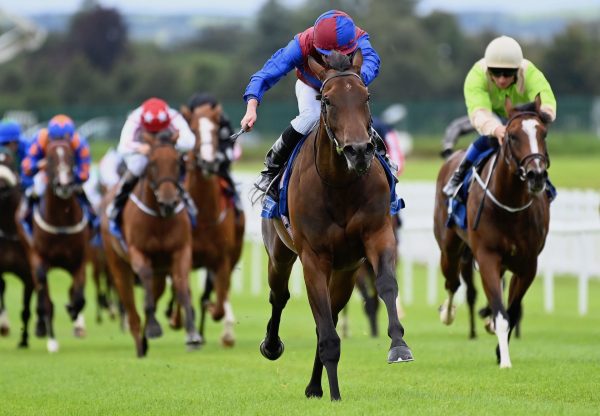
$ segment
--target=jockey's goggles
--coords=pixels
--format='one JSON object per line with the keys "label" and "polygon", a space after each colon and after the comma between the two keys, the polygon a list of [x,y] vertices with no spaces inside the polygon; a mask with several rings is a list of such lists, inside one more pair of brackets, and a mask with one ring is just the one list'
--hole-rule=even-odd
{"label": "jockey's goggles", "polygon": [[507,78],[511,77],[516,76],[518,69],[516,68],[491,68],[491,67],[487,69],[491,75],[495,77],[498,77],[503,76]]}

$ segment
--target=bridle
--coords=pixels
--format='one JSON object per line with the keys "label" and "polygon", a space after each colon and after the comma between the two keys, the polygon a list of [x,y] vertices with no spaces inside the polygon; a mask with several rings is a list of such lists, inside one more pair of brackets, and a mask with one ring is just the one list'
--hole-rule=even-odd
{"label": "bridle", "polygon": [[[78,185],[76,183],[74,179],[75,174],[74,171],[75,167],[72,153],[70,156],[69,164],[63,160],[63,155],[60,153],[66,148],[70,150],[71,148],[69,143],[64,141],[55,141],[52,146],[57,149],[53,159],[60,158],[56,165],[53,163],[48,165],[49,169],[47,171],[51,173],[48,176],[49,182],[53,192],[57,196],[64,199],[69,198]],[[70,179],[67,184],[61,184],[60,179],[61,175],[68,175]]]}
{"label": "bridle", "polygon": [[531,111],[525,111],[513,115],[508,121],[506,125],[506,132],[504,140],[506,149],[505,152],[505,162],[509,165],[514,162],[516,169],[516,174],[522,182],[527,179],[527,167],[533,160],[539,160],[544,163],[547,170],[550,166],[550,160],[546,151],[545,154],[539,153],[531,153],[524,156],[520,161],[515,158],[510,138],[508,136],[508,128],[513,121],[524,116],[534,116],[542,125],[543,123],[538,113]]}
{"label": "bridle", "polygon": [[[167,183],[173,183],[178,190],[181,196],[182,189],[179,183],[178,177],[168,176],[163,177],[156,180],[150,178],[146,175],[149,185],[157,201],[159,200],[158,190],[162,184]],[[158,148],[167,146],[174,147],[172,143],[163,142],[152,146],[152,149],[148,157],[151,158],[153,152]],[[156,161],[152,161],[148,163],[148,168],[156,165]]]}
{"label": "bridle", "polygon": [[[321,107],[321,117],[328,137],[334,144],[337,154],[343,154],[343,146],[341,146],[338,140],[327,122],[328,117],[327,112],[328,101],[326,97],[323,96],[323,91],[327,83],[331,80],[335,78],[350,76],[357,77],[362,85],[366,87],[361,77],[353,71],[345,71],[334,74],[323,81],[319,92],[316,96],[316,99],[320,101]],[[372,124],[372,119],[369,105],[370,95],[367,96],[367,108],[369,108],[369,123],[367,127],[370,141],[375,146]]]}

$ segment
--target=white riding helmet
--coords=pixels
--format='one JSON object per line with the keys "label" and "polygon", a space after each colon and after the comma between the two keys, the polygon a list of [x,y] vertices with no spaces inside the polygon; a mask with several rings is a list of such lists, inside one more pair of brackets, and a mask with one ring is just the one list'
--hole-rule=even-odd
{"label": "white riding helmet", "polygon": [[513,38],[506,36],[501,36],[491,41],[487,47],[484,54],[485,63],[488,68],[517,68],[521,65],[523,58],[523,54],[520,45]]}

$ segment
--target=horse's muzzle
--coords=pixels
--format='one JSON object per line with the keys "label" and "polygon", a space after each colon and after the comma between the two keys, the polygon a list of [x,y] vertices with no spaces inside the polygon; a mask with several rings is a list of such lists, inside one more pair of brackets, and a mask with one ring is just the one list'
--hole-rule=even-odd
{"label": "horse's muzzle", "polygon": [[162,200],[158,200],[160,215],[163,217],[169,217],[174,215],[177,208],[180,202],[178,198],[172,198],[174,199]]}
{"label": "horse's muzzle", "polygon": [[343,153],[348,163],[350,169],[355,170],[358,174],[363,174],[368,171],[374,158],[375,148],[371,141],[366,143],[354,144],[344,146]]}
{"label": "horse's muzzle", "polygon": [[526,178],[528,186],[530,193],[534,194],[538,194],[544,191],[546,187],[546,184],[548,176],[547,170],[543,169],[535,170],[537,169],[533,169],[526,172]]}

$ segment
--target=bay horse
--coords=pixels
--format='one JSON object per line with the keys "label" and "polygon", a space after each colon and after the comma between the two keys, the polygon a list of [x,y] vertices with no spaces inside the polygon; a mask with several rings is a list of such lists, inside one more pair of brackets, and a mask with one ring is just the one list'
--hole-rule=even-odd
{"label": "bay horse", "polygon": [[[548,168],[550,163],[546,146],[546,139],[549,117],[540,110],[541,101],[538,94],[533,103],[515,107],[507,97],[505,105],[508,116],[506,134],[497,154],[484,165],[480,176],[474,172],[475,180],[471,184],[467,201],[467,230],[454,225],[450,229],[446,226],[448,215],[447,199],[442,192],[443,187],[460,161],[460,153],[448,160],[442,167],[437,179],[434,218],[434,233],[441,251],[441,265],[448,297],[440,309],[440,319],[448,326],[454,319],[453,297],[460,284],[459,275],[461,269],[466,275],[467,286],[472,286],[473,258],[478,264],[484,289],[492,315],[493,328],[498,339],[496,354],[500,368],[512,367],[508,347],[510,336],[521,315],[521,302],[537,271],[537,259],[544,246],[549,224],[549,199],[545,192]],[[503,305],[501,277],[507,269],[513,273],[509,286],[508,309]],[[480,222],[477,217],[480,210]]]}
{"label": "bay horse", "polygon": [[307,397],[322,397],[323,393],[321,382],[323,367],[327,370],[331,400],[341,400],[337,370],[340,355],[340,339],[336,331],[338,315],[349,299],[354,288],[356,272],[364,261],[368,261],[375,271],[377,291],[386,306],[388,317],[388,334],[392,341],[387,358],[388,363],[412,361],[413,356],[403,338],[404,330],[398,318],[395,301],[398,294],[396,278],[396,241],[390,213],[390,189],[383,166],[377,162],[373,163],[375,148],[372,138],[368,91],[360,76],[360,69],[364,58],[358,49],[351,59],[334,51],[328,60],[328,67],[324,67],[310,56],[308,63],[322,83],[320,94],[321,112],[318,127],[310,133],[298,154],[290,177],[288,195],[289,215],[292,231],[291,237],[280,220],[262,220],[263,241],[269,257],[268,272],[272,310],[265,337],[260,346],[261,355],[271,360],[279,359],[285,348],[279,337],[279,329],[282,312],[290,296],[288,282],[293,263],[299,257],[302,264],[309,301],[316,325],[317,345],[312,374],[305,391]]}
{"label": "bay horse", "polygon": [[[195,329],[189,289],[189,275],[191,264],[191,225],[181,194],[179,182],[180,169],[179,154],[175,147],[178,134],[165,134],[161,132],[155,135],[144,133],[141,139],[151,147],[145,172],[136,186],[125,206],[122,215],[122,233],[126,249],[121,244],[109,231],[109,220],[103,211],[101,230],[103,243],[109,267],[121,300],[127,314],[130,331],[134,339],[137,356],[144,357],[148,350],[148,339],[160,337],[163,332],[156,318],[156,304],[164,291],[167,275],[171,275],[178,302],[183,306],[185,315],[186,344],[189,349],[197,349],[201,343],[201,338]],[[142,331],[134,299],[134,273],[140,278],[144,291],[144,300],[145,324]],[[106,195],[107,200],[114,197],[114,189]]]}
{"label": "bay horse", "polygon": [[20,226],[19,231],[22,239],[26,244],[29,262],[36,288],[38,321],[36,325],[36,337],[48,336],[47,347],[48,352],[58,352],[59,344],[55,336],[53,324],[54,306],[49,294],[48,277],[48,269],[58,267],[64,269],[72,276],[72,284],[69,290],[69,302],[66,306],[67,311],[74,324],[74,334],[78,337],[85,336],[85,321],[82,313],[85,303],[84,291],[86,276],[85,271],[87,246],[90,233],[88,220],[76,195],[78,185],[75,180],[74,169],[75,165],[74,152],[70,143],[66,140],[53,140],[48,143],[46,151],[46,161],[45,172],[47,180],[47,186],[38,204],[34,207],[31,239]]}
{"label": "bay horse", "polygon": [[[204,334],[206,311],[210,312],[212,319],[218,321],[222,319],[224,326],[221,341],[224,346],[233,346],[235,341],[234,330],[235,319],[229,296],[229,292],[232,273],[241,255],[245,225],[245,217],[243,211],[236,215],[234,204],[223,193],[224,180],[218,176],[219,162],[217,158],[219,121],[223,110],[220,105],[213,107],[208,103],[201,106],[195,107],[193,111],[183,105],[181,111],[196,136],[195,148],[187,154],[185,186],[196,204],[198,211],[196,227],[192,229],[193,246],[192,263],[194,269],[203,267],[207,269],[206,287],[200,299],[200,333],[204,340]],[[216,293],[216,303],[211,303],[210,298],[213,288]]]}
{"label": "bay horse", "polygon": [[15,154],[7,148],[0,146],[0,210],[1,214],[0,219],[0,336],[8,336],[10,332],[10,326],[5,301],[5,287],[4,273],[9,272],[17,276],[23,284],[23,292],[21,318],[22,322],[21,337],[18,348],[27,348],[29,335],[28,329],[31,312],[30,304],[34,288],[30,267],[25,249],[18,235],[16,217],[21,195],[19,179]]}

